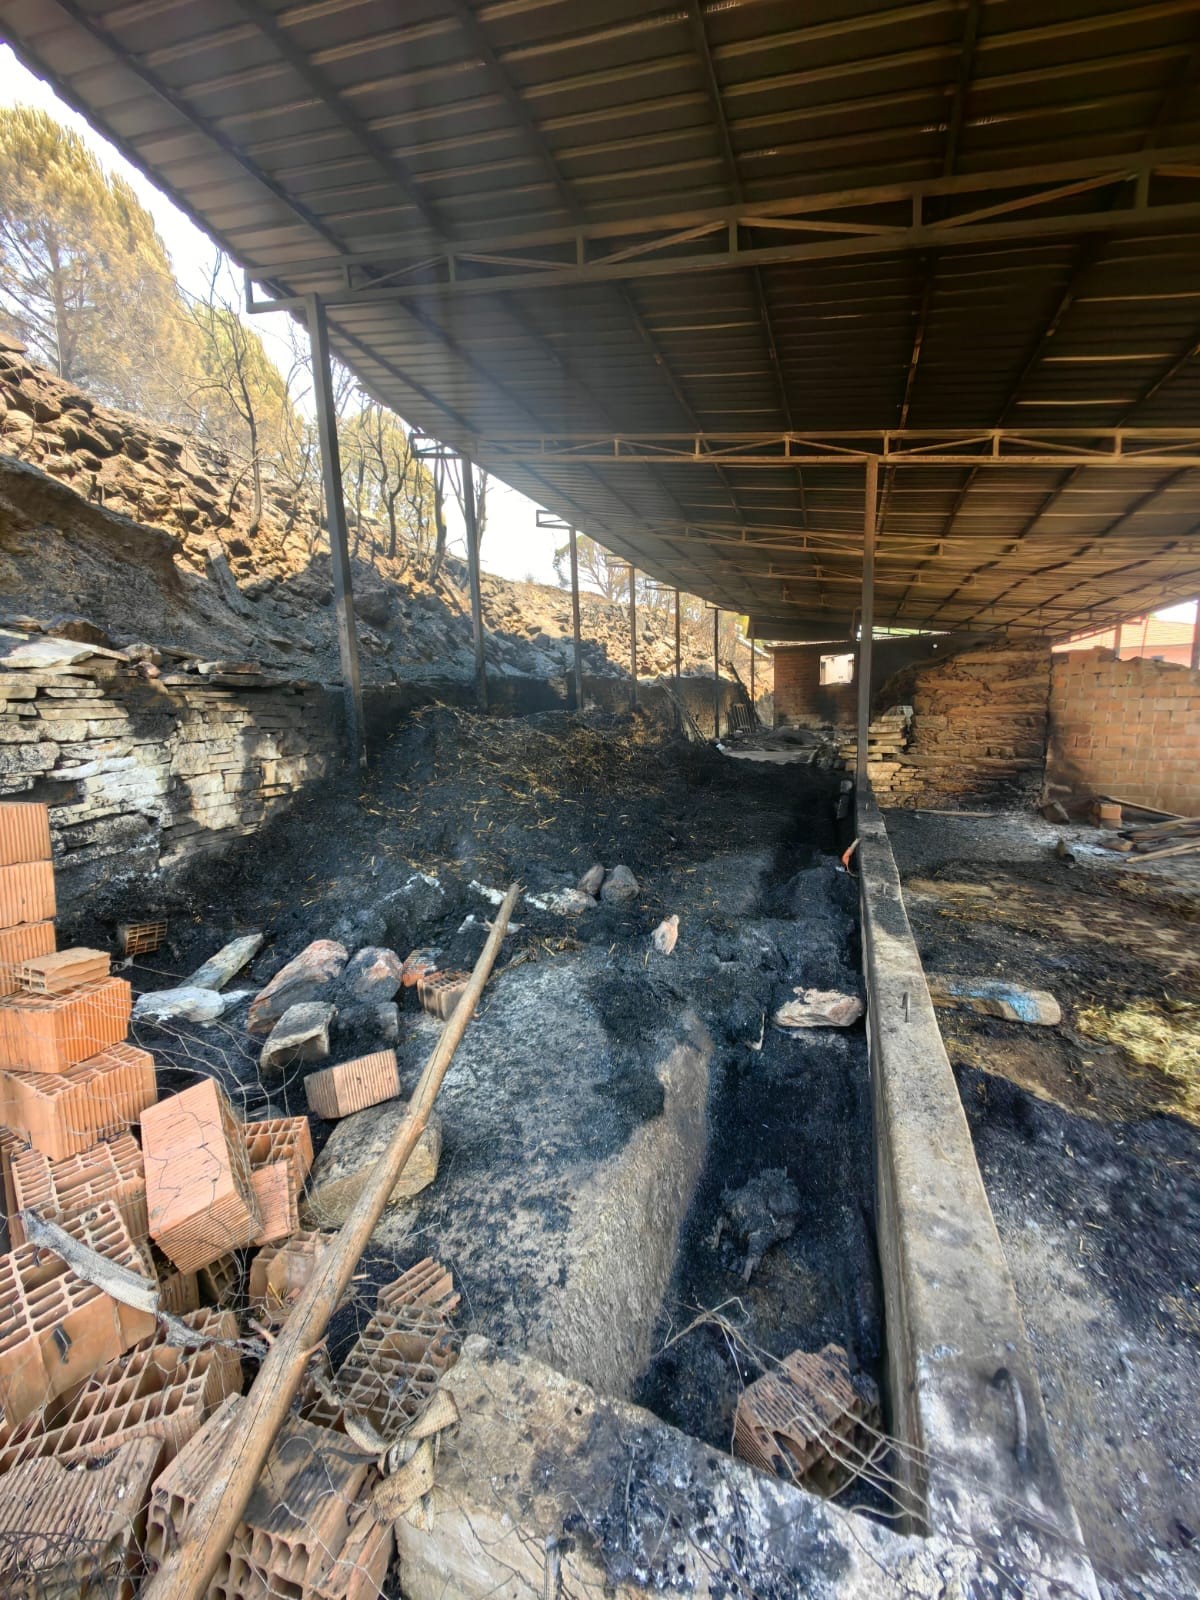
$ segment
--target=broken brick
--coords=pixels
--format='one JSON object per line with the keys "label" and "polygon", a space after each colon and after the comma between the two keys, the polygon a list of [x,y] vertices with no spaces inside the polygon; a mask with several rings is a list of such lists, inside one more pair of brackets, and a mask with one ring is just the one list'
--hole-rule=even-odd
{"label": "broken brick", "polygon": [[0,927],[10,928],[16,924],[38,922],[54,918],[56,910],[54,875],[51,863],[45,860],[0,866]]}
{"label": "broken brick", "polygon": [[452,1016],[470,980],[470,974],[464,971],[448,970],[421,976],[417,984],[419,1000],[426,1012],[446,1022]]}
{"label": "broken brick", "polygon": [[[299,1600],[371,1600],[381,1592],[391,1549],[391,1524],[377,1523],[364,1501],[371,1463],[346,1448],[343,1436],[292,1416],[284,1422],[216,1575],[212,1592],[234,1595],[287,1594]],[[152,1574],[179,1545],[201,1493],[227,1469],[227,1436],[243,1401],[235,1396],[224,1403],[155,1482],[147,1520],[146,1559]]]}
{"label": "broken brick", "polygon": [[58,994],[81,985],[109,976],[112,961],[106,952],[82,947],[76,947],[61,951],[32,956],[17,963],[15,975],[20,988],[31,993],[46,994]]}
{"label": "broken brick", "polygon": [[194,1345],[156,1332],[139,1341],[117,1359],[98,1367],[86,1381],[23,1425],[0,1437],[0,1474],[9,1472],[20,1463],[48,1455],[68,1464],[93,1462],[134,1439],[153,1440],[156,1472],[166,1465],[199,1429],[208,1415],[229,1396],[240,1393],[243,1377],[237,1349],[238,1325],[232,1312],[204,1309],[183,1314],[179,1320],[198,1338]]}
{"label": "broken brick", "polygon": [[313,1150],[311,1131],[307,1116],[270,1119],[242,1124],[242,1136],[252,1169],[282,1161],[290,1163],[298,1188],[302,1186],[312,1166]]}
{"label": "broken brick", "polygon": [[15,970],[20,964],[32,958],[52,953],[55,948],[55,930],[53,922],[49,920],[18,925],[14,927],[0,930],[0,995],[15,993],[21,988]]}
{"label": "broken brick", "polygon": [[57,1074],[0,1071],[0,1120],[16,1131],[35,1148],[54,1161],[83,1152],[103,1138],[120,1133],[139,1120],[158,1097],[153,1056],[123,1041]]}
{"label": "broken brick", "polygon": [[49,823],[49,808],[43,803],[6,801],[0,804],[0,866],[46,861],[51,859],[51,839]]}
{"label": "broken brick", "polygon": [[304,1081],[306,1099],[311,1111],[326,1120],[334,1120],[395,1097],[401,1090],[395,1049],[385,1049],[307,1075]]}
{"label": "broken brick", "polygon": [[[6,1426],[17,1424],[48,1401],[74,1387],[98,1368],[155,1331],[155,1317],[118,1302],[95,1285],[82,1281],[55,1253],[25,1243],[0,1259],[0,1413]],[[91,1248],[143,1276],[153,1276],[148,1261],[130,1236],[113,1202],[103,1202],[90,1212],[71,1220],[69,1231]]]}
{"label": "broken brick", "polygon": [[250,1265],[248,1291],[250,1308],[257,1317],[271,1325],[282,1323],[310,1279],[333,1235],[317,1231],[295,1232],[287,1241],[265,1245],[257,1252]]}
{"label": "broken brick", "polygon": [[205,1304],[215,1307],[230,1307],[237,1301],[240,1292],[242,1276],[240,1261],[236,1253],[229,1252],[208,1263],[196,1273],[199,1293]]}
{"label": "broken brick", "polygon": [[253,1034],[267,1034],[292,1005],[321,998],[324,990],[341,975],[349,955],[344,946],[332,940],[317,940],[310,944],[280,970],[257,995],[249,1010],[247,1028]]}
{"label": "broken brick", "polygon": [[263,1246],[299,1230],[299,1201],[313,1158],[311,1132],[306,1117],[276,1119],[242,1126],[243,1140],[251,1166],[251,1182],[262,1217],[262,1226],[252,1242]]}
{"label": "broken brick", "polygon": [[19,993],[0,998],[0,1067],[19,1071],[57,1073],[126,1038],[132,1003],[131,985],[124,979],[110,976],[58,995]]}
{"label": "broken brick", "polygon": [[163,1311],[177,1316],[200,1309],[200,1293],[197,1272],[183,1272],[172,1268],[159,1273],[159,1304]]}
{"label": "broken brick", "polygon": [[812,1492],[827,1496],[837,1493],[873,1460],[881,1440],[881,1417],[876,1387],[868,1377],[851,1380],[845,1349],[830,1343],[819,1352],[796,1351],[741,1392],[736,1411],[732,1453],[765,1472],[798,1483]]}
{"label": "broken brick", "polygon": [[11,1469],[0,1482],[0,1587],[8,1600],[56,1600],[60,1597],[93,1594],[111,1600],[133,1600],[145,1523],[145,1509],[160,1450],[152,1439],[132,1439],[92,1470],[73,1469],[52,1456],[31,1460]]}
{"label": "broken brick", "polygon": [[63,1224],[96,1206],[101,1200],[113,1200],[123,1218],[132,1240],[144,1243],[148,1238],[148,1228],[145,1178],[141,1150],[130,1134],[123,1134],[111,1141],[104,1141],[84,1153],[55,1162],[31,1147],[21,1147],[12,1161],[12,1178],[17,1211],[32,1207],[43,1219]]}
{"label": "broken brick", "polygon": [[427,1257],[378,1292],[375,1312],[339,1368],[335,1385],[341,1406],[321,1395],[305,1412],[308,1419],[331,1428],[344,1429],[346,1414],[366,1418],[382,1437],[392,1437],[403,1423],[414,1419],[425,1406],[439,1380],[458,1360],[459,1343],[450,1323],[461,1302],[449,1270]]}
{"label": "broken brick", "polygon": [[250,1180],[250,1165],[241,1129],[219,1084],[208,1078],[179,1094],[148,1108],[141,1119],[150,1231],[161,1250],[180,1269],[191,1270],[205,1266],[229,1250],[251,1243],[263,1222]]}

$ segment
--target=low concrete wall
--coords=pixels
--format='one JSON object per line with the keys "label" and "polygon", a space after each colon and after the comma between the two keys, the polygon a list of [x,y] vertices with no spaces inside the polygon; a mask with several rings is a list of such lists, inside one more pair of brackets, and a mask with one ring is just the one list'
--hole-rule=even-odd
{"label": "low concrete wall", "polygon": [[877,1168],[877,1234],[884,1285],[890,1430],[906,1447],[896,1467],[907,1488],[909,1519],[937,1534],[959,1534],[986,1551],[1010,1552],[1012,1566],[1069,1584],[1078,1596],[1096,1593],[1076,1518],[1053,1456],[1037,1374],[1014,1288],[974,1155],[973,1145],[906,914],[898,874],[881,815],[869,788],[858,795],[858,848]]}

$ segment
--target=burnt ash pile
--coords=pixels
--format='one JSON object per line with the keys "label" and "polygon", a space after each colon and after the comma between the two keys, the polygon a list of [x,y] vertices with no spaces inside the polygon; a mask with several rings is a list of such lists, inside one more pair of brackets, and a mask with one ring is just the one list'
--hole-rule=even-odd
{"label": "burnt ash pile", "polygon": [[[132,973],[137,989],[165,988],[246,927],[264,929],[268,940],[244,981],[256,988],[313,939],[439,951],[443,966],[469,967],[483,946],[494,892],[518,878],[526,888],[480,1011],[456,1057],[439,1102],[445,1135],[439,1180],[415,1201],[389,1209],[364,1267],[379,1282],[395,1274],[396,1263],[432,1253],[451,1267],[464,1298],[465,1328],[532,1351],[611,1392],[630,1393],[696,1435],[727,1449],[738,1392],[759,1371],[749,1354],[844,1344],[854,1365],[874,1371],[881,1337],[871,1234],[870,1120],[863,1027],[785,1035],[770,1019],[796,986],[859,990],[855,884],[837,867],[836,780],[802,767],[756,769],[687,743],[665,744],[649,722],[555,713],[507,722],[435,707],[416,714],[374,751],[368,774],[315,787],[241,851],[147,900],[107,904],[106,917],[167,914],[171,946]],[[301,1071],[264,1083],[242,1008],[216,1026],[140,1027],[137,1041],[156,1053],[164,1088],[215,1073],[250,1117],[304,1111]],[[768,1172],[795,1197],[787,1222],[768,1239],[730,1196]],[[407,1094],[437,1032],[409,990],[401,990],[400,1083]],[[630,867],[639,885],[631,899],[567,905],[570,890],[595,862]],[[335,1023],[333,1060],[379,1046],[370,1015],[354,1007]],[[721,1307],[745,1348],[708,1323],[662,1348],[701,1309]],[[681,920],[673,954],[654,951],[651,931],[672,913]],[[665,1250],[653,1298],[637,1272]],[[359,1313],[353,1305],[333,1328],[334,1346],[352,1334]],[[694,1180],[696,1193],[675,1253],[676,1234]],[[79,923],[72,938],[108,931]],[[672,1217],[672,1183],[686,1195]]]}

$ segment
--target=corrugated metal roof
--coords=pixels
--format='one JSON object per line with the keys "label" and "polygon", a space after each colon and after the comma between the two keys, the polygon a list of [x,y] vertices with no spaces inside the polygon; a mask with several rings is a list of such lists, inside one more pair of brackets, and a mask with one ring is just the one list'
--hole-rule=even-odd
{"label": "corrugated metal roof", "polygon": [[[754,616],[760,629],[848,631],[857,606],[862,542],[862,473],[859,464],[720,464],[704,453],[663,463],[530,448],[519,461],[503,438],[899,429],[1200,428],[1200,7],[1192,0],[921,0],[888,6],[855,0],[735,0],[655,6],[628,0],[413,0],[204,0],[0,0],[0,23],[21,54],[275,293],[327,293],[333,345],[373,393],[424,429],[473,452],[503,477],[657,577]],[[876,614],[881,625],[1069,630],[1193,593],[1200,584],[1200,469],[1099,466],[1080,453],[1079,464],[886,468],[882,476]]]}

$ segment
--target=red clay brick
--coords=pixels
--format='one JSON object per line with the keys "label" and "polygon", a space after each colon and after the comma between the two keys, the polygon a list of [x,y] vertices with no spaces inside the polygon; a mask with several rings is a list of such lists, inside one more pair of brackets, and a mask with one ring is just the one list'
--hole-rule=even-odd
{"label": "red clay brick", "polygon": [[107,952],[83,947],[74,947],[62,951],[26,958],[17,965],[16,978],[21,989],[37,994],[59,994],[110,975],[111,959]]}
{"label": "red clay brick", "polygon": [[263,1219],[263,1225],[253,1242],[263,1245],[297,1231],[299,1227],[299,1202],[313,1159],[311,1131],[306,1117],[272,1119],[243,1125],[243,1139],[251,1166],[251,1180]]}
{"label": "red clay brick", "polygon": [[470,979],[470,974],[464,971],[450,970],[422,976],[418,981],[418,995],[423,1008],[429,1013],[446,1022],[453,1013]]}
{"label": "red clay brick", "polygon": [[17,992],[21,986],[13,969],[25,960],[53,952],[55,948],[55,933],[53,921],[40,921],[0,930],[0,996]]}
{"label": "red clay brick", "polygon": [[184,1273],[175,1268],[159,1271],[159,1303],[163,1310],[177,1316],[200,1309],[200,1293],[197,1273],[192,1272]]}
{"label": "red clay brick", "polygon": [[261,1246],[284,1239],[299,1228],[298,1196],[293,1183],[290,1168],[286,1163],[276,1163],[251,1170],[250,1182],[262,1222],[251,1243]]}
{"label": "red clay brick", "polygon": [[248,1294],[251,1311],[261,1320],[273,1325],[281,1323],[307,1284],[324,1250],[333,1236],[324,1232],[300,1231],[281,1243],[269,1244],[259,1250],[251,1262],[248,1283]]}
{"label": "red clay brick", "polygon": [[184,1325],[207,1342],[186,1346],[170,1337],[156,1334],[141,1340],[119,1358],[98,1368],[86,1381],[0,1441],[0,1473],[7,1473],[17,1464],[48,1455],[72,1465],[93,1461],[134,1439],[154,1440],[157,1473],[200,1428],[206,1417],[229,1396],[240,1393],[243,1377],[239,1355],[229,1345],[238,1338],[238,1324],[232,1312],[203,1309],[180,1316]]}
{"label": "red clay brick", "polygon": [[395,1050],[385,1049],[309,1074],[304,1081],[307,1102],[312,1112],[326,1120],[334,1120],[395,1097],[401,1091]]}
{"label": "red clay brick", "polygon": [[142,1117],[142,1137],[151,1235],[170,1260],[184,1271],[203,1267],[229,1251],[252,1242],[263,1223],[251,1184],[250,1165],[241,1129],[219,1084],[208,1079],[148,1109]]}
{"label": "red clay brick", "polygon": [[125,979],[111,976],[59,995],[19,993],[0,998],[0,1067],[29,1072],[59,1072],[126,1038],[132,1002],[131,987]]}
{"label": "red clay brick", "polygon": [[[298,1600],[366,1600],[380,1593],[391,1548],[391,1525],[376,1523],[363,1503],[371,1465],[345,1449],[344,1437],[290,1416],[281,1430],[225,1556],[210,1594],[241,1595],[286,1594]],[[178,1544],[202,1490],[226,1469],[226,1438],[242,1400],[234,1397],[223,1404],[155,1482],[148,1515],[146,1541],[147,1563],[152,1573]]]}
{"label": "red clay brick", "polygon": [[64,1225],[72,1218],[93,1208],[101,1200],[112,1200],[120,1211],[132,1240],[144,1243],[148,1238],[148,1227],[145,1178],[141,1150],[131,1135],[124,1134],[100,1143],[86,1152],[55,1162],[30,1147],[22,1147],[12,1161],[13,1184],[17,1210],[32,1207],[44,1218]]}
{"label": "red clay brick", "polygon": [[61,1461],[47,1457],[18,1465],[0,1481],[0,1589],[8,1600],[40,1600],[45,1597],[94,1595],[109,1600],[133,1600],[144,1534],[146,1506],[159,1452],[155,1441],[133,1439],[114,1452],[111,1458],[89,1472],[72,1471]]}
{"label": "red clay brick", "polygon": [[205,1304],[212,1307],[231,1307],[239,1300],[242,1281],[242,1271],[240,1259],[236,1252],[227,1252],[198,1270],[196,1274],[200,1296]]}
{"label": "red clay brick", "polygon": [[[10,1428],[55,1396],[65,1393],[101,1366],[155,1331],[155,1317],[119,1303],[95,1286],[77,1278],[58,1256],[25,1243],[0,1259],[0,1411]],[[152,1275],[148,1260],[130,1238],[120,1214],[111,1202],[104,1202],[90,1212],[71,1220],[67,1230],[92,1248],[146,1277]]]}
{"label": "red clay brick", "polygon": [[0,866],[0,927],[8,928],[21,923],[37,922],[54,918],[56,910],[54,877],[52,865],[48,860]]}
{"label": "red clay brick", "polygon": [[83,1152],[102,1139],[128,1129],[158,1097],[153,1057],[147,1052],[121,1042],[57,1074],[0,1071],[0,1119],[53,1161]]}
{"label": "red clay brick", "polygon": [[51,842],[48,807],[43,803],[7,801],[0,803],[0,866],[51,860]]}

